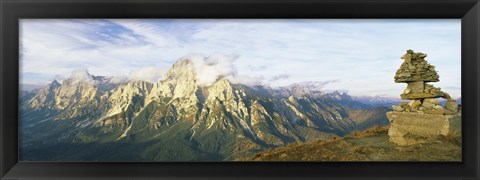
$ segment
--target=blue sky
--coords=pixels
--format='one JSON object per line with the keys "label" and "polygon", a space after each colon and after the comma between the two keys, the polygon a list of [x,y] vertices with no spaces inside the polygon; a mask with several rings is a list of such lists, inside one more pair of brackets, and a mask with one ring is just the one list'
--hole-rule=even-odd
{"label": "blue sky", "polygon": [[[429,54],[426,60],[435,66],[440,75],[440,82],[433,84],[451,94],[455,99],[460,96],[461,33],[460,20],[419,20],[394,20],[390,19],[376,20],[307,20],[297,19],[275,20],[246,20],[170,19],[90,20],[86,19],[68,20],[22,19],[20,23],[21,65],[21,88],[30,89],[45,85],[55,79],[62,80],[69,77],[73,70],[83,69],[94,75],[115,76],[152,81],[158,81],[175,61],[184,56],[192,56],[222,59],[231,76],[231,80],[240,83],[255,85],[260,84],[275,87],[304,82],[324,82],[320,88],[326,91],[341,90],[353,95],[360,95],[398,97],[407,85],[393,83],[393,76],[402,62],[400,58],[408,48]],[[225,71],[224,65],[209,70]]]}

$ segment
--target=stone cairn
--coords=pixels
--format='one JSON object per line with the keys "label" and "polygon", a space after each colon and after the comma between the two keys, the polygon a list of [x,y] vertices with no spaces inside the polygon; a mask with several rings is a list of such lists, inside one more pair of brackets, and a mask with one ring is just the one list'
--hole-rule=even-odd
{"label": "stone cairn", "polygon": [[[428,114],[449,115],[455,114],[459,112],[459,107],[456,102],[456,100],[451,98],[449,94],[440,90],[442,89],[432,86],[429,82],[439,82],[439,76],[434,66],[428,63],[425,59],[428,55],[420,52],[415,52],[412,50],[407,50],[407,53],[401,57],[404,61],[395,74],[394,79],[396,83],[406,83],[408,84],[402,95],[400,95],[402,100],[410,100],[410,102],[402,102],[398,107],[397,105],[393,106],[394,111],[401,112],[423,112]],[[446,99],[445,108],[434,98],[442,98]]]}
{"label": "stone cairn", "polygon": [[[408,84],[404,92],[400,95],[403,100],[411,100],[408,102],[403,102],[398,105],[392,106],[393,111],[387,112],[387,117],[390,122],[390,126],[388,134],[390,137],[390,141],[399,145],[407,145],[431,142],[436,142],[439,136],[449,136],[461,139],[461,109],[454,99],[451,98],[448,93],[442,91],[439,88],[427,83],[439,81],[439,76],[434,66],[429,64],[425,59],[427,55],[423,53],[407,49],[407,53],[401,57],[404,61],[396,73],[394,79],[396,83],[406,83]],[[442,98],[446,99],[445,108],[434,98]]]}

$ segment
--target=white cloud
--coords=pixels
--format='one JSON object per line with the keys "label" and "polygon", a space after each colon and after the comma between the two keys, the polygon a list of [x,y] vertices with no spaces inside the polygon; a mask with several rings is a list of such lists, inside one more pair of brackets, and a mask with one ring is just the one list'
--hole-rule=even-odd
{"label": "white cloud", "polygon": [[172,36],[167,33],[163,32],[161,29],[154,25],[152,25],[151,21],[145,20],[108,20],[111,22],[119,25],[131,30],[137,35],[144,37],[146,41],[147,41],[158,47],[167,47],[176,46],[178,43],[175,37]]}
{"label": "white cloud", "polygon": [[308,89],[317,90],[323,90],[324,87],[328,84],[337,83],[341,81],[337,80],[330,80],[328,81],[310,81],[295,83],[293,84],[297,84],[306,87],[308,87]]}
{"label": "white cloud", "polygon": [[115,84],[127,83],[130,79],[126,76],[113,76],[110,80],[109,82]]}
{"label": "white cloud", "polygon": [[287,79],[291,76],[287,74],[278,74],[280,75],[273,76],[270,81],[272,82],[280,80]]}
{"label": "white cloud", "polygon": [[156,67],[144,67],[137,69],[130,72],[128,79],[133,80],[141,80],[151,82],[156,82],[160,80],[166,71],[164,69]]}
{"label": "white cloud", "polygon": [[229,77],[229,81],[235,84],[241,84],[249,86],[259,86],[259,85],[263,86],[268,85],[264,83],[264,79],[265,80],[263,76],[256,76],[256,77],[244,75],[237,75],[233,77]]}
{"label": "white cloud", "polygon": [[197,54],[190,54],[179,59],[188,59],[192,61],[195,69],[197,80],[197,85],[202,86],[210,86],[220,77],[232,78],[236,75],[236,71],[235,67],[233,63],[239,57],[234,55],[213,54],[209,56],[205,56]]}
{"label": "white cloud", "polygon": [[192,61],[194,65],[195,70],[197,79],[197,85],[204,87],[210,86],[220,78],[222,77],[228,79],[231,83],[248,85],[249,86],[264,85],[263,80],[265,79],[261,76],[238,75],[237,65],[235,63],[239,56],[231,54],[232,55],[227,55],[219,53],[215,53],[208,56],[206,56],[199,54],[190,54],[185,56],[179,59],[182,60],[187,59]]}
{"label": "white cloud", "polygon": [[93,77],[87,70],[83,69],[77,69],[72,72],[69,78],[71,80],[72,84],[75,84],[81,82],[85,82],[95,84],[98,82],[94,80]]}
{"label": "white cloud", "polygon": [[[400,56],[404,54],[406,49],[424,52],[428,54],[427,60],[438,68],[441,81],[433,85],[440,87],[460,87],[460,20],[393,20],[389,19],[379,20],[266,20],[195,20],[191,19],[172,20],[21,20],[21,60],[22,82],[40,81],[40,77],[48,77],[40,82],[44,83],[57,74],[67,76],[73,69],[84,68],[96,75],[117,76],[128,76],[130,72],[143,67],[156,67],[167,70],[178,58],[190,53],[213,54],[236,54],[241,55],[230,62],[219,60],[218,64],[211,66],[201,63],[201,84],[209,85],[217,76],[227,76],[233,81],[256,84],[265,84],[276,87],[283,86],[296,82],[340,80],[340,82],[325,85],[324,90],[346,90],[353,95],[369,95],[384,94],[397,97],[406,85],[393,83],[393,75],[401,63]],[[144,79],[155,79],[158,75],[154,72],[138,75]],[[460,88],[448,88],[448,92],[455,97],[460,96]]]}

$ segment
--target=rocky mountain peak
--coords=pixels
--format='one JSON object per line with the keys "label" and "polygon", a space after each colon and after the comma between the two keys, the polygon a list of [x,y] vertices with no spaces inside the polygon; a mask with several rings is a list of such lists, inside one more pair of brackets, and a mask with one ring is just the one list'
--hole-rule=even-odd
{"label": "rocky mountain peak", "polygon": [[282,97],[287,97],[292,96],[299,97],[309,95],[307,96],[312,96],[317,97],[323,95],[323,93],[319,90],[321,86],[322,85],[317,82],[303,82],[299,83],[296,83],[286,86],[276,88],[271,90],[272,95]]}
{"label": "rocky mountain peak", "polygon": [[29,103],[30,107],[35,109],[38,108],[51,108],[53,107],[55,103],[54,99],[57,93],[61,86],[61,85],[58,81],[54,80],[48,85],[43,88],[39,89],[31,100],[29,100],[28,105]]}
{"label": "rocky mountain peak", "polygon": [[170,69],[167,73],[166,76],[165,80],[194,80],[196,79],[196,75],[193,61],[189,59],[185,58],[181,59],[179,59]]}
{"label": "rocky mountain peak", "polygon": [[231,84],[232,85],[227,79],[223,77],[219,77],[218,80],[209,88],[213,88],[228,89],[232,89],[232,88]]}
{"label": "rocky mountain peak", "polygon": [[87,70],[76,70],[72,72],[68,79],[64,80],[64,85],[65,83],[70,85],[71,84],[86,83],[95,84],[94,76],[90,74]]}
{"label": "rocky mountain peak", "polygon": [[[100,89],[108,90],[106,83],[108,83],[109,79],[108,77],[98,76],[94,76],[90,74],[85,70],[77,70],[72,72],[71,76],[67,79],[60,83],[56,80],[52,81],[49,85],[39,90],[31,101],[29,101],[30,107],[37,109],[37,108],[63,110],[71,106],[82,106],[88,104],[88,102],[94,101],[96,97],[101,96],[103,92],[102,90],[100,93]],[[103,88],[99,88],[100,85]]]}
{"label": "rocky mountain peak", "polygon": [[337,101],[353,101],[352,97],[346,93],[345,92],[335,91],[334,92],[328,93],[327,93],[323,95],[322,96],[323,99],[327,99]]}
{"label": "rocky mountain peak", "polygon": [[112,76],[96,76],[91,74],[86,70],[76,70],[72,72],[72,74],[65,80],[64,80],[62,84],[65,84],[69,86],[76,86],[80,85],[89,86],[95,85],[96,86],[100,86],[103,88],[107,86],[110,86],[114,84],[118,84],[118,82],[111,82],[114,77]]}
{"label": "rocky mountain peak", "polygon": [[141,90],[147,92],[151,90],[153,86],[153,84],[146,81],[139,80],[135,80],[133,81],[129,81],[131,82],[127,83],[126,88],[133,89]]}
{"label": "rocky mountain peak", "polygon": [[50,87],[59,87],[62,85],[56,80],[55,80],[50,83]]}
{"label": "rocky mountain peak", "polygon": [[234,94],[232,85],[231,84],[228,80],[224,78],[221,78],[213,84],[211,85],[213,86],[208,87],[209,99],[213,99],[217,98],[220,100],[233,99]]}

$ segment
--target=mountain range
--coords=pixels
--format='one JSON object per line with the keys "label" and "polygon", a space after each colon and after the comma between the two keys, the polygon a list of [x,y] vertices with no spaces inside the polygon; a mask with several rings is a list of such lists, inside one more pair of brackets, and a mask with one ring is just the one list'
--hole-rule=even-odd
{"label": "mountain range", "polygon": [[291,143],[345,136],[353,131],[366,129],[376,125],[385,125],[389,123],[385,114],[389,109],[383,105],[391,101],[379,103],[365,103],[364,99],[353,98],[345,93],[336,92],[326,93],[301,84],[278,88],[271,88],[231,83],[227,78],[221,76],[210,86],[199,86],[193,60],[182,58],[175,63],[161,80],[154,83],[138,80],[120,82],[114,81],[113,77],[95,76],[85,72],[74,72],[72,76],[61,83],[56,80],[42,88],[29,92],[21,92],[19,100],[20,160],[25,161],[214,161],[231,160],[247,156],[273,148],[286,146]]}

